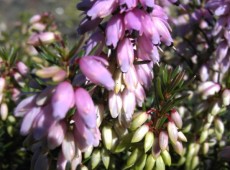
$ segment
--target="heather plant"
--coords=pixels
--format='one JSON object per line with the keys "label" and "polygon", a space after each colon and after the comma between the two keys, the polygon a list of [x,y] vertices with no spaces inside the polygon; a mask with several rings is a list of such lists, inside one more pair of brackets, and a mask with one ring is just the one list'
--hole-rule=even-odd
{"label": "heather plant", "polygon": [[[0,55],[0,67],[1,123],[5,121],[9,122],[6,129],[8,134],[16,138],[19,132],[24,138],[22,155],[28,152],[31,156],[30,169],[73,169],[126,169],[147,170],[184,169],[188,170],[203,169],[229,169],[229,134],[227,130],[229,126],[230,84],[230,73],[229,69],[230,59],[229,45],[230,25],[228,12],[230,8],[230,0],[195,0],[189,1],[167,0],[162,1],[146,0],[83,0],[77,4],[77,9],[82,11],[82,19],[77,29],[78,39],[75,44],[68,43],[57,27],[52,17],[49,13],[34,15],[30,20],[22,43],[23,55],[29,58],[16,58],[17,50],[8,50],[2,49]],[[18,132],[13,126],[20,126]]]}

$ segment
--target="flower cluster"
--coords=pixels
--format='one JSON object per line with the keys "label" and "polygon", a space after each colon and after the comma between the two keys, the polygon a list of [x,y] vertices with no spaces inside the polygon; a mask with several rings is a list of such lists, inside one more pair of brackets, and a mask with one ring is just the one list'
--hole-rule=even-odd
{"label": "flower cluster", "polygon": [[[95,29],[95,30],[91,35],[85,46],[85,51],[86,55],[96,47],[95,55],[103,57],[104,55],[103,47],[107,45],[108,49],[106,58],[111,76],[108,79],[108,73],[104,74],[100,71],[95,64],[81,66],[83,72],[90,81],[104,86],[110,91],[108,100],[109,104],[110,113],[113,118],[119,117],[120,122],[127,125],[131,120],[135,109],[136,104],[141,107],[146,97],[145,90],[149,89],[151,85],[151,81],[153,77],[153,71],[152,73],[153,64],[159,62],[159,54],[158,50],[160,44],[164,43],[168,46],[172,45],[173,41],[170,32],[170,27],[167,21],[168,17],[162,8],[153,1],[142,0],[126,1],[109,0],[109,1],[102,0],[94,1],[93,2],[83,1],[78,4],[78,9],[83,10],[86,15],[82,21],[77,31],[82,34],[88,31]],[[99,82],[94,79],[102,79],[103,76],[105,81]],[[89,57],[86,59],[81,60],[94,60]],[[111,74],[112,76],[115,83],[112,83]],[[86,68],[91,71],[86,72]]]}

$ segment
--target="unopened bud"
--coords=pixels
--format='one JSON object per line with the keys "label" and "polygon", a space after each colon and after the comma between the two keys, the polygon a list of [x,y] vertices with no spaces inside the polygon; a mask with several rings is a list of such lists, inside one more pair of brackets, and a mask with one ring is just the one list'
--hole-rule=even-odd
{"label": "unopened bud", "polygon": [[182,133],[188,133],[190,131],[192,127],[192,123],[190,122],[184,126],[182,131],[184,132]]}
{"label": "unopened bud", "polygon": [[137,160],[137,158],[138,158],[140,154],[140,150],[137,148],[135,149],[134,149],[128,159],[126,164],[126,168],[128,168],[134,165]]}
{"label": "unopened bud", "polygon": [[182,119],[180,115],[176,109],[173,109],[171,112],[171,116],[170,116],[173,121],[175,124],[179,129],[182,128],[182,123],[183,125]]}
{"label": "unopened bud", "polygon": [[163,150],[165,151],[161,152],[161,155],[165,164],[165,165],[170,166],[171,166],[171,157],[168,151],[167,150]]}
{"label": "unopened bud", "polygon": [[221,109],[221,107],[219,103],[220,102],[215,102],[211,110],[211,114],[214,116],[218,114]]}
{"label": "unopened bud", "polygon": [[159,135],[159,145],[162,151],[164,151],[168,146],[168,136],[167,132],[163,131],[161,131]]}
{"label": "unopened bud", "polygon": [[2,103],[1,105],[0,112],[1,118],[4,122],[5,121],[8,115],[8,107],[6,103]]}
{"label": "unopened bud", "polygon": [[177,141],[176,144],[172,144],[173,147],[175,152],[181,156],[183,155],[184,151],[183,146],[181,142]]}
{"label": "unopened bud", "polygon": [[103,127],[102,130],[102,140],[104,144],[106,149],[111,150],[112,146],[112,127],[107,125]]}
{"label": "unopened bud", "polygon": [[77,170],[88,170],[88,168],[84,165],[80,165],[80,168],[79,166]]}
{"label": "unopened bud", "polygon": [[62,70],[58,71],[52,78],[52,80],[55,82],[62,82],[64,80],[66,80],[64,79],[68,76],[67,75],[66,71]]}
{"label": "unopened bud", "polygon": [[146,134],[149,130],[149,126],[147,125],[142,125],[141,127],[136,130],[132,138],[131,143],[135,143],[140,141],[144,138]]}
{"label": "unopened bud", "polygon": [[199,153],[201,145],[199,143],[195,143],[194,145],[195,153],[193,154],[197,155]]}
{"label": "unopened bud", "polygon": [[101,160],[101,154],[99,149],[95,149],[92,154],[91,163],[91,168],[94,169],[95,169],[100,162]]}
{"label": "unopened bud", "polygon": [[49,66],[51,67],[47,67],[36,71],[35,73],[38,77],[45,78],[50,78],[54,76],[56,74],[61,70],[61,68],[57,66]]}
{"label": "unopened bud", "polygon": [[199,158],[200,157],[196,156],[192,159],[191,166],[191,170],[197,169],[195,168],[198,166],[199,162]]}
{"label": "unopened bud", "polygon": [[152,154],[154,159],[155,159],[160,155],[161,151],[161,149],[159,145],[159,138],[155,138],[152,149]]}
{"label": "unopened bud", "polygon": [[56,36],[55,33],[51,32],[43,32],[41,33],[37,33],[30,36],[27,42],[29,45],[33,45],[35,46],[41,44],[39,43],[48,44],[54,42],[56,40]]}
{"label": "unopened bud", "polygon": [[159,170],[165,170],[165,164],[161,156],[159,156],[156,160],[156,169]]}
{"label": "unopened bud", "polygon": [[102,104],[97,104],[99,105],[95,105],[97,118],[97,125],[99,128],[103,120],[104,116],[104,105]]}
{"label": "unopened bud", "polygon": [[6,85],[6,82],[5,78],[1,77],[0,78],[0,95],[2,93]]}
{"label": "unopened bud", "polygon": [[208,123],[212,123],[214,119],[214,116],[212,114],[208,114],[208,119],[207,117]]}
{"label": "unopened bud", "polygon": [[201,143],[205,142],[208,137],[208,130],[204,130],[203,132],[202,130],[199,141]]}
{"label": "unopened bud", "polygon": [[220,91],[221,87],[220,85],[214,82],[210,81],[205,81],[207,82],[202,82],[198,87],[198,92],[202,93],[202,97],[203,99],[207,99],[208,96],[211,96]]}
{"label": "unopened bud", "polygon": [[225,89],[222,94],[222,102],[224,106],[226,106],[230,105],[230,89]]}
{"label": "unopened bud", "polygon": [[17,68],[20,74],[24,76],[28,73],[29,69],[28,68],[23,62],[19,61],[17,64]]}
{"label": "unopened bud", "polygon": [[139,127],[144,123],[145,123],[148,118],[148,114],[145,112],[138,112],[140,113],[135,113],[135,116],[134,114],[133,119],[130,125],[130,130],[135,130]]}
{"label": "unopened bud", "polygon": [[134,170],[139,170],[144,169],[145,164],[146,162],[147,156],[148,155],[144,153],[144,154],[141,155],[140,158],[139,158],[134,166]]}
{"label": "unopened bud", "polygon": [[101,155],[102,161],[106,169],[108,169],[110,161],[110,155],[108,151],[104,149],[102,149]]}
{"label": "unopened bud", "polygon": [[215,131],[217,131],[222,134],[224,133],[224,125],[222,121],[220,120],[222,119],[217,118],[219,119],[215,119],[214,123],[215,127]]}
{"label": "unopened bud", "polygon": [[10,115],[8,117],[8,121],[11,123],[15,123],[16,122],[16,118],[14,116]]}
{"label": "unopened bud", "polygon": [[22,87],[26,86],[25,85],[25,81],[24,83],[22,76],[17,72],[16,72],[13,74],[14,78],[18,84]]}
{"label": "unopened bud", "polygon": [[152,145],[153,147],[154,137],[154,133],[150,131],[146,133],[148,134],[145,135],[144,145],[144,149],[145,153],[150,149],[151,149]]}
{"label": "unopened bud", "polygon": [[62,151],[65,158],[69,161],[71,161],[75,155],[75,145],[74,136],[71,134],[73,133],[67,132],[64,139],[62,143]]}
{"label": "unopened bud", "polygon": [[86,159],[90,157],[92,153],[93,149],[93,146],[88,146],[84,152],[84,159]]}
{"label": "unopened bud", "polygon": [[171,141],[171,142],[175,144],[177,142],[178,136],[178,131],[176,125],[173,123],[175,122],[169,121],[167,127],[168,134]]}
{"label": "unopened bud", "polygon": [[34,23],[39,22],[42,18],[43,17],[39,14],[35,14],[37,15],[34,15],[30,18],[29,23],[33,24]]}
{"label": "unopened bud", "polygon": [[209,150],[209,145],[206,141],[203,145],[202,149],[202,153],[205,155],[207,155]]}
{"label": "unopened bud", "polygon": [[178,132],[178,138],[180,141],[187,142],[187,139],[183,132],[179,131],[181,132]]}
{"label": "unopened bud", "polygon": [[145,170],[152,170],[154,167],[156,161],[155,160],[152,155],[153,154],[149,154],[146,160]]}
{"label": "unopened bud", "polygon": [[204,130],[208,130],[211,126],[213,124],[209,123],[206,123],[203,128]]}

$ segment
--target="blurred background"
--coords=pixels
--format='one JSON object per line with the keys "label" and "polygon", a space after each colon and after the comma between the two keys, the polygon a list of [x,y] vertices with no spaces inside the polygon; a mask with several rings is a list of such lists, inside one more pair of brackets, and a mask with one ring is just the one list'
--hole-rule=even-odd
{"label": "blurred background", "polygon": [[35,14],[39,14],[45,12],[50,12],[54,17],[60,31],[65,35],[72,38],[76,37],[76,29],[80,19],[79,15],[80,15],[79,11],[76,10],[76,5],[79,0],[0,0],[0,30],[8,30],[8,31],[12,29],[16,26],[22,21],[28,20],[31,16]]}

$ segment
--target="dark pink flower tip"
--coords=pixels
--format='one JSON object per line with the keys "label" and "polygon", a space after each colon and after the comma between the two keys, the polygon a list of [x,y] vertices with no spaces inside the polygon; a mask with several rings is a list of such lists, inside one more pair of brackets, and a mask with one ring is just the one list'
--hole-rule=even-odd
{"label": "dark pink flower tip", "polygon": [[80,68],[84,75],[91,81],[96,84],[104,86],[107,90],[113,90],[115,85],[113,78],[112,80],[112,75],[107,69],[105,66],[106,65],[109,63],[104,59],[100,57],[94,56],[86,56],[82,58],[81,58],[79,62]]}
{"label": "dark pink flower tip", "polygon": [[65,118],[66,115],[69,109],[70,109],[74,102],[74,91],[72,85],[68,82],[62,82],[56,87],[53,97],[52,95],[51,105],[53,109],[53,117],[58,120]]}
{"label": "dark pink flower tip", "polygon": [[92,99],[89,93],[85,89],[81,88],[77,88],[75,91],[75,103],[78,113],[79,114],[81,118],[88,127],[92,128],[96,127],[96,110]]}

